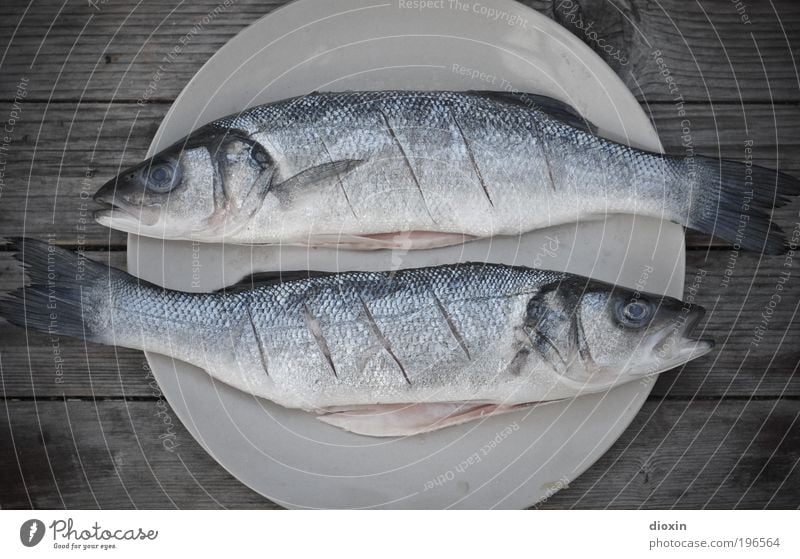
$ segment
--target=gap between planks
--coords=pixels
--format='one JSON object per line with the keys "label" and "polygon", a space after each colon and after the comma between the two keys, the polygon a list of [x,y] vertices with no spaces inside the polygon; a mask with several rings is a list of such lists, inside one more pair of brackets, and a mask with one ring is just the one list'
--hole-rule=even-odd
{"label": "gap between planks", "polygon": [[[149,105],[171,105],[176,99],[148,99],[144,105],[140,104],[138,99],[116,98],[112,99],[104,98],[72,98],[52,99],[32,97],[23,99],[25,103],[37,103],[57,106],[62,105],[98,104],[121,105],[139,105],[143,107]],[[739,101],[735,100],[709,100],[683,100],[683,106],[739,106],[744,105],[777,106],[788,107],[800,105],[800,101],[782,100],[773,101],[768,99]],[[654,100],[646,102],[639,100],[639,105],[646,109],[647,106],[674,106],[676,102],[667,100]],[[0,103],[13,103],[19,100],[12,98],[0,98]]]}
{"label": "gap between planks", "polygon": [[[0,395],[0,402],[158,402],[164,400],[164,397],[146,396],[93,396],[89,395],[81,396],[72,395],[68,397],[58,396],[18,396],[8,397]],[[673,402],[710,402],[719,401],[731,402],[740,401],[745,402],[756,401],[760,402],[767,401],[800,401],[800,395],[756,395],[752,396],[738,395],[712,396],[664,395],[654,395],[650,394],[645,401],[654,402],[668,401]]]}

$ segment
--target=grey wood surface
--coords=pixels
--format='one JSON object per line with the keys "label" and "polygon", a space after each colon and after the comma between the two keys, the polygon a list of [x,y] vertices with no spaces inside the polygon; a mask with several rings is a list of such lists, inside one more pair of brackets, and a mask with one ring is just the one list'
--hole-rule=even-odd
{"label": "grey wood surface", "polygon": [[[200,448],[179,423],[168,434],[157,401],[55,399],[32,401],[6,400],[0,412],[9,421],[0,434],[0,442],[17,450],[0,456],[0,470],[4,474],[3,506],[47,508],[152,508],[257,508],[276,506],[239,483]],[[734,399],[652,401],[648,401],[626,432],[597,463],[565,489],[539,504],[537,508],[698,508],[769,507],[796,508],[796,449],[800,442],[795,401],[777,399],[745,401]],[[165,435],[171,442],[165,446]]]}
{"label": "grey wood surface", "polygon": [[[193,25],[217,5],[217,1],[110,0],[96,9],[84,2],[4,0],[0,7],[0,122],[17,112],[0,191],[0,236],[54,237],[61,245],[88,247],[90,257],[124,268],[125,237],[88,221],[80,194],[91,193],[120,167],[140,160],[171,101],[205,61],[235,33],[282,2],[239,1],[208,24],[160,81],[155,100],[141,107],[134,102],[162,58]],[[586,474],[538,506],[542,508],[698,508],[796,508],[800,503],[800,381],[796,378],[800,354],[798,259],[788,267],[784,257],[735,252],[723,243],[694,233],[687,234],[687,285],[698,270],[706,271],[696,299],[710,310],[702,326],[719,344],[712,354],[661,376],[644,408],[618,442]],[[165,449],[163,420],[141,352],[62,339],[55,349],[48,337],[1,323],[0,376],[4,410],[0,413],[0,507],[92,507],[267,508],[276,506],[240,484],[215,463],[175,420],[176,449]],[[800,40],[800,3],[785,0],[746,5],[747,25],[728,0],[686,2],[679,0],[544,0],[526,3],[559,22],[597,50],[597,44],[576,25],[579,17],[624,56],[625,64],[600,51],[648,111],[668,152],[683,153],[682,120],[690,120],[692,144],[699,154],[742,160],[745,140],[753,140],[753,162],[800,175],[800,85],[796,63]],[[776,288],[779,272],[791,273],[762,342],[752,346],[755,329]],[[0,246],[0,292],[21,285],[23,274]],[[685,102],[686,116],[681,116],[653,54],[659,51]],[[787,232],[800,225],[797,201],[775,213]],[[21,79],[27,80],[27,96],[15,106],[15,92]]]}

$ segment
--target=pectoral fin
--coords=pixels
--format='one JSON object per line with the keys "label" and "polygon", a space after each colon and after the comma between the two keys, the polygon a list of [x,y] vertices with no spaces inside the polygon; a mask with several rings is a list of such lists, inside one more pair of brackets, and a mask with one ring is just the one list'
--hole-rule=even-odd
{"label": "pectoral fin", "polygon": [[345,159],[322,164],[312,167],[303,170],[273,187],[276,190],[284,190],[309,186],[315,183],[333,178],[339,181],[366,161],[362,160]]}
{"label": "pectoral fin", "polygon": [[357,434],[377,437],[408,436],[428,432],[482,418],[511,412],[531,407],[540,403],[531,403],[511,405],[468,402],[440,403],[392,404],[356,406],[349,408],[332,408],[317,419],[329,424]]}

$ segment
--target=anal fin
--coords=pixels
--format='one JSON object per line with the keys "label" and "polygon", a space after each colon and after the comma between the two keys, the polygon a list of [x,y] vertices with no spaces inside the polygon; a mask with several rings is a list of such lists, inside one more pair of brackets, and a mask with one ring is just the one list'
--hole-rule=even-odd
{"label": "anal fin", "polygon": [[447,402],[439,403],[390,404],[330,408],[326,414],[318,416],[318,420],[357,434],[377,437],[408,436],[428,432],[478,419],[516,411],[538,405],[540,403],[508,404],[499,404],[467,402]]}
{"label": "anal fin", "polygon": [[415,250],[436,248],[465,243],[477,237],[458,233],[435,232],[429,231],[409,231],[407,232],[398,232],[360,235],[312,235],[306,242],[308,246],[317,247],[335,247],[344,249],[363,250],[391,250],[396,249]]}

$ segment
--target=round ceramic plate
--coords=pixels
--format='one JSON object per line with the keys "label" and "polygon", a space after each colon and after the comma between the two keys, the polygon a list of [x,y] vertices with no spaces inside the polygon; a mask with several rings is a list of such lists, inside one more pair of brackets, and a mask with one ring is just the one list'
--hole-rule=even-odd
{"label": "round ceramic plate", "polygon": [[[423,9],[410,2],[372,3],[362,0],[297,0],[244,29],[212,57],[185,88],[165,118],[150,149],[152,154],[210,120],[256,105],[318,90],[376,90],[389,89],[518,90],[544,94],[567,101],[598,126],[602,135],[639,147],[661,152],[658,136],[637,102],[610,68],[568,31],[526,7],[509,0],[475,3],[466,1],[450,10],[450,2],[438,2]],[[650,391],[653,379],[626,384],[610,391],[406,438],[379,439],[355,435],[321,423],[309,413],[285,409],[212,380],[204,371],[161,355],[147,354],[154,374],[176,415],[206,450],[241,482],[286,507],[524,508],[564,487],[604,453],[631,421]],[[484,261],[563,270],[680,297],[684,273],[684,239],[681,227],[649,219],[613,215],[605,220],[541,230],[517,238],[493,239],[442,249],[415,252],[387,251],[363,253],[290,247],[254,247],[172,242],[129,236],[128,268],[138,276],[173,289],[198,292],[219,288],[257,270],[384,270],[466,261]]]}

